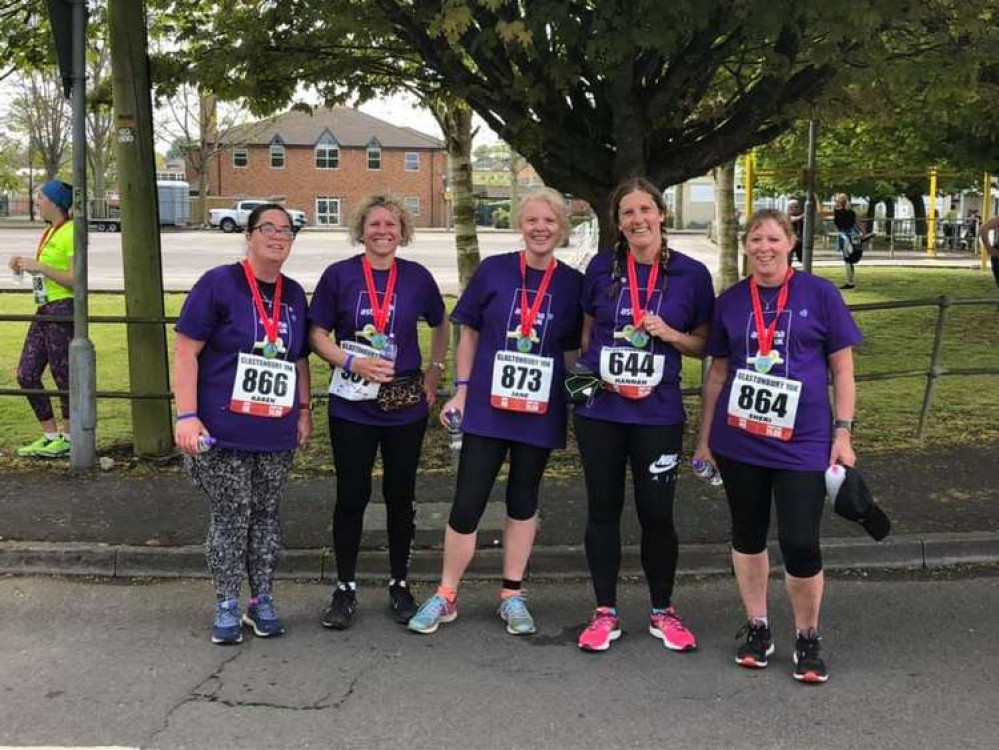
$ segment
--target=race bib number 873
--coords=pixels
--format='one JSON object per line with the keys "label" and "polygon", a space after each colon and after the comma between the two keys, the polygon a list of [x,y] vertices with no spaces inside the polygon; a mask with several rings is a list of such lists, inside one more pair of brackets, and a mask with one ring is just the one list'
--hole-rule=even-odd
{"label": "race bib number 873", "polygon": [[500,351],[495,354],[490,399],[491,406],[499,409],[532,414],[545,414],[548,408],[553,372],[553,358]]}
{"label": "race bib number 873", "polygon": [[727,424],[754,434],[788,441],[792,438],[802,385],[800,381],[761,374],[741,368],[734,377],[728,403]]}

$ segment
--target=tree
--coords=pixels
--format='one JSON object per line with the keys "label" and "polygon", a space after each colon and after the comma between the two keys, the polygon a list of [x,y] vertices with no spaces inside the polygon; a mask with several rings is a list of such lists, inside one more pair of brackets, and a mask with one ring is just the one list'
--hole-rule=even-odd
{"label": "tree", "polygon": [[0,82],[28,70],[38,70],[54,62],[54,53],[44,0],[5,0],[0,7]]}
{"label": "tree", "polygon": [[16,192],[22,190],[23,186],[17,171],[23,164],[24,154],[20,144],[0,134],[0,192]]}
{"label": "tree", "polygon": [[24,134],[28,138],[31,152],[39,157],[48,180],[56,177],[67,158],[70,145],[70,121],[60,79],[53,70],[47,73],[33,72],[22,75],[15,87],[15,94],[11,104],[9,119],[13,129]]}
{"label": "tree", "polygon": [[108,173],[114,162],[115,150],[112,138],[113,128],[111,70],[106,10],[100,6],[91,20],[90,33],[90,43],[86,58],[88,94],[86,119],[87,139],[87,156],[90,179],[90,196],[98,200],[93,209],[95,217],[103,217],[105,208],[104,199],[108,182]]}

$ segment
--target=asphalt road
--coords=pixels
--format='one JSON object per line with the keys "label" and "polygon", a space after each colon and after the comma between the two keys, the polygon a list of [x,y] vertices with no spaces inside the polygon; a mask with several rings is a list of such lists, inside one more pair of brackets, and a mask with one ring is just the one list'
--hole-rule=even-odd
{"label": "asphalt road", "polygon": [[[186,290],[209,268],[238,259],[244,251],[245,242],[241,234],[228,235],[217,231],[166,231],[161,234],[164,285],[169,290]],[[359,248],[350,245],[346,231],[307,231],[298,236],[285,270],[311,293],[326,265],[357,253]],[[400,250],[400,256],[420,262],[432,272],[444,293],[456,293],[459,289],[453,233],[438,231],[419,232],[411,245]],[[91,233],[89,242],[91,288],[98,290],[119,290],[123,288],[123,273],[121,255],[121,234]],[[6,268],[7,259],[14,254],[33,254],[42,229],[18,228],[0,228],[0,288],[18,288],[11,273]],[[715,249],[703,235],[691,234],[672,237],[670,242],[676,249],[692,254],[714,270],[717,263]],[[519,248],[519,235],[508,232],[484,231],[479,234],[480,251],[483,257]],[[580,251],[571,246],[558,251],[558,258],[571,263],[579,259]]]}
{"label": "asphalt road", "polygon": [[0,580],[0,746],[191,748],[573,748],[853,748],[921,750],[995,748],[999,730],[999,652],[996,648],[999,576],[960,580],[841,580],[830,583],[825,610],[824,649],[832,676],[825,686],[803,686],[791,680],[789,616],[783,596],[775,597],[771,613],[778,649],[765,673],[738,669],[731,660],[740,616],[732,580],[682,581],[675,600],[702,641],[698,654],[672,654],[645,633],[646,593],[638,583],[621,588],[621,607],[627,634],[606,654],[586,655],[573,645],[592,601],[586,584],[537,584],[530,589],[541,632],[525,640],[506,635],[494,613],[494,588],[468,585],[462,591],[459,619],[432,636],[413,636],[389,620],[382,590],[362,589],[359,622],[343,634],[323,630],[316,621],[328,592],[320,586],[279,582],[278,595],[290,633],[272,641],[246,639],[239,647],[212,647],[207,638],[212,595],[204,581],[121,585],[42,578],[8,578]]}

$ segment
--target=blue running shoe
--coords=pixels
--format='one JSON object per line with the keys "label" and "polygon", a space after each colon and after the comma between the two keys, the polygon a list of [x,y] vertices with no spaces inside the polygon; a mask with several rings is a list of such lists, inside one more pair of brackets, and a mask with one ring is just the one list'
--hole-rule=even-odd
{"label": "blue running shoe", "polygon": [[449,602],[444,596],[436,595],[426,601],[409,621],[407,626],[411,631],[423,634],[430,634],[435,633],[441,623],[452,622],[457,616],[457,607],[456,602]]}
{"label": "blue running shoe", "polygon": [[501,600],[498,614],[506,623],[506,631],[513,635],[530,635],[536,632],[534,620],[527,607],[526,599],[522,596],[511,596]]}
{"label": "blue running shoe", "polygon": [[239,599],[231,599],[217,602],[217,610],[212,630],[211,641],[216,644],[223,645],[236,644],[242,642],[242,630],[239,612]]}
{"label": "blue running shoe", "polygon": [[242,617],[242,623],[252,628],[255,635],[262,638],[278,636],[284,633],[285,629],[273,606],[273,596],[269,594],[265,594],[250,599],[246,613]]}

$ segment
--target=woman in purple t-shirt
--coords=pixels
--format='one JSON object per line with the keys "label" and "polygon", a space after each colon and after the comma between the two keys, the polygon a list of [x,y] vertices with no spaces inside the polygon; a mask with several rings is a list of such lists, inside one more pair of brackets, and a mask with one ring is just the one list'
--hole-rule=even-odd
{"label": "woman in purple t-shirt", "polygon": [[637,512],[642,529],[641,558],[651,595],[650,633],[671,650],[686,651],[696,649],[696,637],[686,628],[671,603],[679,544],[673,520],[673,504],[685,417],[680,390],[681,355],[702,356],[715,299],[710,275],[704,264],[668,248],[664,229],[665,211],[660,190],[643,178],[624,181],[611,198],[611,218],[620,232],[612,252],[598,253],[586,270],[582,298],[584,316],[581,363],[600,376],[604,387],[588,403],[575,406],[574,429],[582,457],[588,496],[588,516],[585,545],[598,606],[577,644],[585,651],[604,651],[621,633],[617,610],[616,590],[621,554],[620,521],[624,500],[626,465],[631,465]]}
{"label": "woman in purple t-shirt", "polygon": [[283,488],[296,448],[303,446],[312,433],[305,292],[298,283],[280,273],[295,236],[287,210],[276,204],[264,204],[249,214],[246,231],[247,255],[244,261],[211,269],[192,287],[175,328],[174,392],[177,412],[174,438],[194,483],[209,497],[211,516],[206,555],[216,588],[217,608],[211,641],[222,645],[242,640],[239,600],[242,577],[248,572],[251,597],[243,621],[259,637],[277,636],[285,631],[273,605],[273,583],[279,539],[278,511]]}
{"label": "woman in purple t-shirt", "polygon": [[[351,625],[356,607],[356,566],[362,536],[364,512],[371,495],[373,465],[380,448],[383,462],[382,489],[386,505],[390,563],[389,602],[396,621],[405,625],[417,609],[406,581],[415,529],[415,480],[430,406],[434,402],[447,351],[448,329],[443,300],[433,276],[420,264],[397,257],[397,248],[412,241],[414,223],[402,203],[387,195],[374,195],[361,202],[350,224],[351,241],[365,245],[363,253],[328,266],[316,287],[310,307],[310,340],[313,350],[333,367],[329,390],[330,437],[337,479],[333,527],[333,544],[338,576],[331,602],[320,620],[325,627],[343,630]],[[423,319],[433,328],[430,366],[423,375],[417,325]]]}
{"label": "woman in purple t-shirt", "polygon": [[483,260],[451,315],[462,328],[456,358],[456,393],[442,409],[441,420],[448,427],[451,419],[460,421],[463,437],[455,496],[445,535],[442,580],[437,591],[408,623],[411,631],[433,634],[441,622],[449,622],[457,616],[457,587],[475,552],[476,532],[498,472],[509,453],[510,467],[506,493],[507,515],[503,543],[503,581],[499,613],[511,635],[527,635],[536,631],[522,588],[522,581],[536,534],[539,485],[551,451],[565,446],[566,406],[562,391],[566,360],[574,361],[579,349],[579,297],[583,275],[555,259],[555,250],[569,230],[565,201],[559,193],[547,188],[524,195],[517,212],[525,249]]}
{"label": "woman in purple t-shirt", "polygon": [[[790,268],[789,256],[795,240],[788,218],[780,212],[764,209],[750,218],[744,240],[753,275],[724,292],[718,299],[707,352],[714,358],[704,386],[702,427],[695,459],[715,465],[721,472],[732,516],[732,560],[748,621],[741,632],[747,636],[735,659],[741,667],[763,668],[774,649],[767,614],[768,555],[766,546],[771,504],[776,507],[779,539],[796,629],[794,678],[806,682],[825,682],[828,673],[819,653],[818,619],[824,583],[819,542],[821,517],[825,498],[824,471],[832,464],[854,465],[851,433],[855,399],[852,347],[863,339],[837,289],[828,281]],[[827,372],[832,371],[835,422],[831,417],[827,381]]]}

